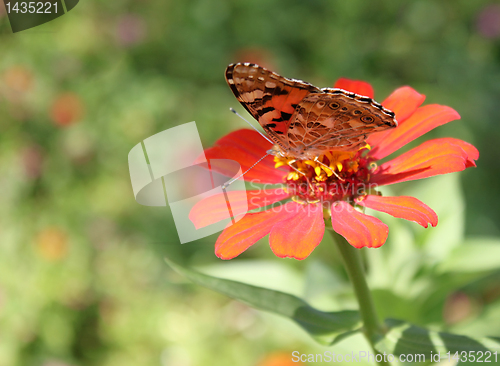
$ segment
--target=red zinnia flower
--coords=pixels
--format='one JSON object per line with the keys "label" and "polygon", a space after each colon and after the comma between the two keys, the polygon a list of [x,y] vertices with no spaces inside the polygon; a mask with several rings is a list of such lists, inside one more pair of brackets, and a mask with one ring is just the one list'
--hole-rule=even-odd
{"label": "red zinnia flower", "polygon": [[[247,173],[244,179],[263,184],[285,183],[286,189],[263,189],[245,192],[228,192],[233,212],[238,212],[238,204],[248,205],[248,210],[261,208],[288,198],[292,199],[283,205],[262,211],[249,213],[222,232],[215,244],[215,253],[219,258],[228,259],[236,257],[257,241],[268,234],[271,248],[277,256],[305,259],[321,241],[325,230],[325,219],[331,219],[332,228],[356,248],[367,247],[379,247],[385,243],[388,235],[388,227],[378,219],[358,211],[354,207],[366,207],[415,222],[425,227],[437,225],[438,218],[433,210],[413,196],[383,197],[376,191],[376,187],[459,171],[474,166],[479,154],[476,148],[467,142],[452,138],[440,138],[427,141],[405,153],[378,166],[376,162],[436,127],[460,118],[459,114],[450,107],[434,104],[421,107],[425,97],[406,85],[394,91],[381,105],[393,111],[399,124],[397,128],[369,135],[367,142],[370,146],[353,153],[332,151],[320,157],[321,165],[311,160],[295,162],[294,167],[314,179],[314,186],[306,182],[306,178],[288,167],[286,158],[269,156]],[[206,150],[206,159],[230,159],[238,161],[244,171],[251,166],[273,146],[254,131],[243,129],[232,132],[218,140],[215,146]],[[213,203],[221,201],[209,198],[198,203],[190,213],[190,218],[197,228],[217,222],[228,217],[228,207]],[[335,87],[373,98],[373,89],[368,83],[340,78]],[[229,173],[225,167],[211,167],[222,173]]]}

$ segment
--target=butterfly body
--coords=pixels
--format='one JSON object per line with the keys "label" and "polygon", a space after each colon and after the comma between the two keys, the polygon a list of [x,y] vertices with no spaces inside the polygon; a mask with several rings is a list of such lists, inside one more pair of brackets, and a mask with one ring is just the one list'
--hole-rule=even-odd
{"label": "butterfly body", "polygon": [[394,119],[394,113],[368,97],[335,88],[318,88],[304,81],[286,78],[257,65],[248,63],[230,64],[226,70],[226,80],[233,93],[243,106],[259,123],[276,145],[273,151],[282,156],[297,159],[313,159],[328,151],[355,151],[366,145],[365,140],[369,134],[396,127],[398,122]]}

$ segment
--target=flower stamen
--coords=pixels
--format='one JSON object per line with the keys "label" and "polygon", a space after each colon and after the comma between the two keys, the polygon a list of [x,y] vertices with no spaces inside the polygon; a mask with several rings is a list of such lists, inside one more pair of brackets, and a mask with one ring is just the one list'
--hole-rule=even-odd
{"label": "flower stamen", "polygon": [[277,155],[274,157],[275,167],[289,166],[292,170],[285,175],[285,180],[293,194],[293,200],[299,203],[334,202],[340,200],[352,201],[364,192],[369,179],[372,166],[372,159],[366,158],[363,153],[371,147],[367,145],[357,151],[353,152],[337,151],[329,151],[312,159],[303,160]]}

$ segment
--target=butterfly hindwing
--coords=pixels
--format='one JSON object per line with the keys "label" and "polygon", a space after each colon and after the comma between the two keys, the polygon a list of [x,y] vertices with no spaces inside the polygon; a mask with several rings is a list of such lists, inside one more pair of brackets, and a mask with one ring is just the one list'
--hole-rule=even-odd
{"label": "butterfly hindwing", "polygon": [[309,151],[315,150],[319,152],[335,149],[342,150],[355,150],[363,146],[366,138],[370,133],[382,131],[395,126],[391,112],[379,105],[370,98],[362,96],[339,89],[323,89],[321,93],[311,93],[302,100],[291,119],[290,127],[287,136],[289,146],[294,147],[299,143],[307,147]]}

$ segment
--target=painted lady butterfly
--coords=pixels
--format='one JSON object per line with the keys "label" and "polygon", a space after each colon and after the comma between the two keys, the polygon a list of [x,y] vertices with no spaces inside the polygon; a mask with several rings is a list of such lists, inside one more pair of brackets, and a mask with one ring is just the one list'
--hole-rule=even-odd
{"label": "painted lady butterfly", "polygon": [[365,145],[365,140],[369,134],[398,126],[394,113],[368,97],[335,88],[318,88],[304,81],[286,78],[255,64],[247,63],[236,63],[228,66],[225,74],[227,83],[236,97],[249,113],[256,119],[276,145],[276,153],[282,156],[297,159],[314,159],[328,151],[356,151]]}

